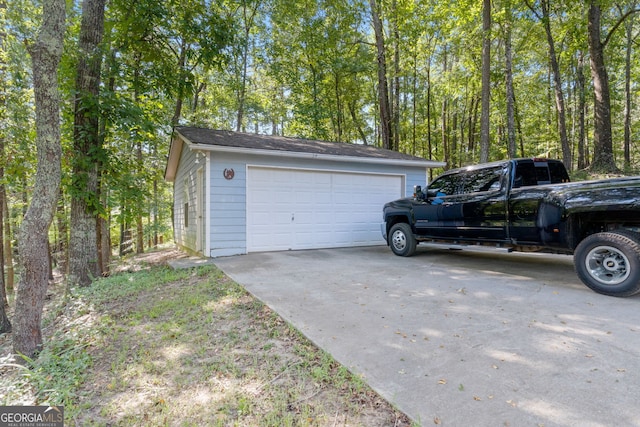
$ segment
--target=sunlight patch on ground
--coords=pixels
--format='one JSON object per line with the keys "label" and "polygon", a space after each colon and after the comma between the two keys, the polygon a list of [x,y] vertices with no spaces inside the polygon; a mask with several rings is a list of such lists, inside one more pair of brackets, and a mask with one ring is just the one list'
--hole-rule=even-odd
{"label": "sunlight patch on ground", "polygon": [[172,362],[178,361],[183,359],[191,353],[191,349],[185,345],[181,344],[170,346],[160,349],[160,354],[166,359]]}
{"label": "sunlight patch on ground", "polygon": [[531,369],[539,371],[548,371],[553,369],[554,367],[552,364],[544,362],[540,360],[533,360],[527,359],[521,356],[516,353],[497,350],[488,350],[487,355],[499,361],[503,362],[507,362],[516,364],[526,366]]}
{"label": "sunlight patch on ground", "polygon": [[[557,402],[550,402],[538,399],[534,400],[526,401],[521,400],[518,405],[520,409],[529,413],[536,417],[537,419],[548,420],[553,420],[554,424],[566,426],[576,425],[580,421],[581,417],[574,413],[567,406],[559,406]],[[601,424],[590,424],[593,426],[607,427]]]}
{"label": "sunlight patch on ground", "polygon": [[218,311],[222,309],[226,309],[238,303],[238,299],[235,297],[227,297],[216,300],[212,300],[203,305],[203,310],[209,312],[213,312]]}

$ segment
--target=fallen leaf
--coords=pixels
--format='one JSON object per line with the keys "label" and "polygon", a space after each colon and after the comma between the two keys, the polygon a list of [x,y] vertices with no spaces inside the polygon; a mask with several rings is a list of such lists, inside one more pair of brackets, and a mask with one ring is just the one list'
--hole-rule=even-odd
{"label": "fallen leaf", "polygon": [[434,417],[434,424],[439,425],[441,424],[441,420],[437,417]]}
{"label": "fallen leaf", "polygon": [[479,396],[475,396],[472,398],[476,401],[480,401],[482,400]]}
{"label": "fallen leaf", "polygon": [[443,385],[447,383],[447,380],[445,379],[441,379],[438,381],[438,385],[439,384]]}

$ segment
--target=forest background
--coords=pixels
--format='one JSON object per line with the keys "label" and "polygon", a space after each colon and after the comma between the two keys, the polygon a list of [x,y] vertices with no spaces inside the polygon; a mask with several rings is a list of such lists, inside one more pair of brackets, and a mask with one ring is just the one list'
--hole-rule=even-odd
{"label": "forest background", "polygon": [[[584,177],[587,172],[637,174],[639,158],[635,143],[640,127],[637,99],[640,66],[637,51],[640,26],[637,1],[586,0],[469,0],[447,1],[415,0],[113,0],[0,0],[0,266],[2,270],[0,328],[10,328],[5,312],[14,284],[14,264],[26,289],[40,289],[31,261],[48,258],[47,275],[55,264],[68,275],[69,285],[88,285],[94,277],[108,273],[110,255],[140,252],[172,238],[172,188],[163,178],[172,127],[178,124],[379,146],[447,163],[447,168],[510,157],[539,156],[560,157],[575,176]],[[38,327],[44,292],[21,296],[37,306],[21,314],[18,292],[15,323],[27,335],[14,334],[14,349],[33,355],[43,342]],[[40,198],[52,200],[51,215],[40,218],[41,233],[25,220]],[[46,143],[60,147],[59,166],[39,181],[37,168],[47,166]],[[39,87],[58,103],[48,114],[38,113]],[[43,85],[36,65],[45,63],[48,50],[55,79]],[[42,241],[28,243],[31,235],[45,235]],[[46,245],[44,256],[29,249]],[[52,139],[43,137],[46,128],[54,130]],[[59,53],[53,42],[60,36]]]}

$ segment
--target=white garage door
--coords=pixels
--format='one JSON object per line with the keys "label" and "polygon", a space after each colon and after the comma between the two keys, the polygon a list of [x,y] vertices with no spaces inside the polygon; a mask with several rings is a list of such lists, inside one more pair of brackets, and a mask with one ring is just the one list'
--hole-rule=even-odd
{"label": "white garage door", "polygon": [[403,177],[398,175],[385,175],[284,169],[257,167],[249,167],[247,182],[247,252],[358,246],[382,244],[380,226],[383,204],[403,196]]}

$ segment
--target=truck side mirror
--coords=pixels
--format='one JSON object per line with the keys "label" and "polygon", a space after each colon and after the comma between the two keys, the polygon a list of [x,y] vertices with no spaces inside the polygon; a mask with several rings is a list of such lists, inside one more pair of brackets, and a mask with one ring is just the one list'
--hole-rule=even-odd
{"label": "truck side mirror", "polygon": [[414,185],[414,189],[413,194],[414,199],[423,199],[424,197],[422,190],[422,187],[419,185]]}

